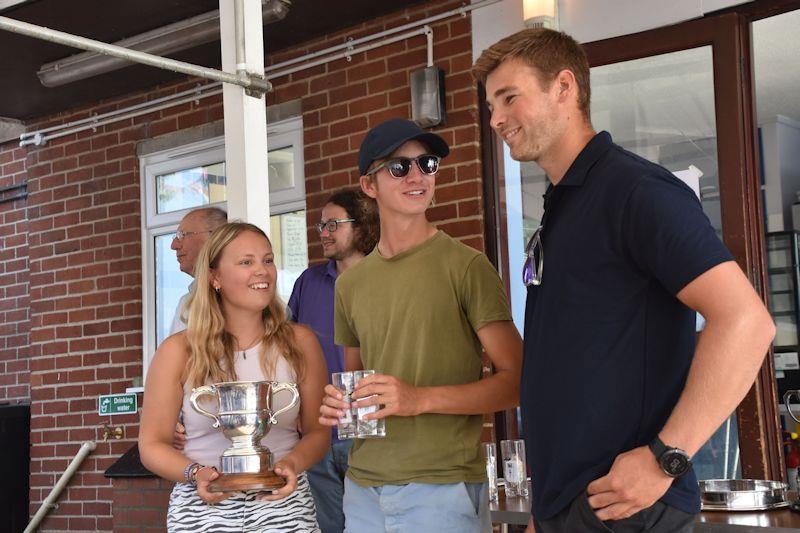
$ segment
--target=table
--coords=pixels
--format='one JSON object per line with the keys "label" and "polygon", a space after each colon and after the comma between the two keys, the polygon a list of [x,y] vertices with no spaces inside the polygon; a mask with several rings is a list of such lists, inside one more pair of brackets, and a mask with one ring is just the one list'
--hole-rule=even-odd
{"label": "table", "polygon": [[[529,521],[531,506],[531,501],[530,497],[526,498],[518,497],[506,498],[505,491],[505,487],[502,485],[498,487],[498,502],[490,502],[490,514],[492,523],[500,523],[501,533],[508,533],[508,525],[527,525]],[[528,493],[531,494],[531,483],[529,479],[528,484]]]}
{"label": "table", "polygon": [[[695,529],[695,533],[782,533],[797,532],[800,528],[800,514],[785,508],[771,511],[753,512],[731,512],[709,511],[701,512],[697,517]],[[507,533],[509,525],[527,525],[529,520],[531,504],[530,498],[506,498],[504,489],[501,485],[499,489],[499,497],[498,502],[490,502],[490,510],[491,522],[500,524],[502,533]]]}

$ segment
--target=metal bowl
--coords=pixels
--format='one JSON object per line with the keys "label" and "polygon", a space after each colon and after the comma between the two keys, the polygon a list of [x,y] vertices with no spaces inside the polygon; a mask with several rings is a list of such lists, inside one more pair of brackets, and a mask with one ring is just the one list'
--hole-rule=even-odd
{"label": "metal bowl", "polygon": [[703,510],[739,511],[754,511],[774,509],[788,506],[787,495],[788,484],[782,482],[765,480],[741,479],[718,479],[700,481],[701,501]]}

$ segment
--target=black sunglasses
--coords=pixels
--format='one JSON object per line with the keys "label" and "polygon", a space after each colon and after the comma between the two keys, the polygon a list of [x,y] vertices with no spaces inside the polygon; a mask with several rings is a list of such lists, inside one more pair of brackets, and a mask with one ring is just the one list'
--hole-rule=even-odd
{"label": "black sunglasses", "polygon": [[424,154],[414,158],[400,157],[391,159],[379,165],[375,168],[367,172],[367,176],[373,174],[384,168],[386,168],[390,175],[394,178],[401,179],[407,176],[411,168],[412,162],[416,162],[419,169],[424,175],[432,175],[436,173],[439,167],[440,157],[435,155],[428,154]]}

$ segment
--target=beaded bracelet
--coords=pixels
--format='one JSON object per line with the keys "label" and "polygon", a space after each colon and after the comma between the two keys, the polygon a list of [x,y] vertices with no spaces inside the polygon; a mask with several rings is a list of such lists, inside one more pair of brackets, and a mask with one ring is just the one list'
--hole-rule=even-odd
{"label": "beaded bracelet", "polygon": [[209,466],[197,464],[189,471],[189,481],[193,486],[197,486],[197,475],[201,469],[205,468],[209,468],[215,472],[217,472],[217,468],[214,466]]}
{"label": "beaded bracelet", "polygon": [[198,485],[197,484],[197,475],[202,468],[208,468],[204,465],[199,464],[190,470],[189,475],[190,483],[194,486]]}
{"label": "beaded bracelet", "polygon": [[196,462],[192,462],[185,467],[184,472],[184,478],[186,482],[196,486],[195,474],[196,475],[197,470],[203,466]]}

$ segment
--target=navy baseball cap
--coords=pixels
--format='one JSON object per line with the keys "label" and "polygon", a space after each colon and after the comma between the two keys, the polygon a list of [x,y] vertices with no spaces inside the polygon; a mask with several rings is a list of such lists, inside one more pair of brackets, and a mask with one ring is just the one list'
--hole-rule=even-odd
{"label": "navy baseball cap", "polygon": [[373,161],[388,156],[404,143],[411,140],[416,140],[425,144],[432,153],[441,157],[446,157],[449,153],[449,147],[443,139],[436,134],[424,131],[413,121],[402,119],[391,119],[371,129],[367,134],[360,147],[359,154],[359,170],[361,175],[365,175]]}

